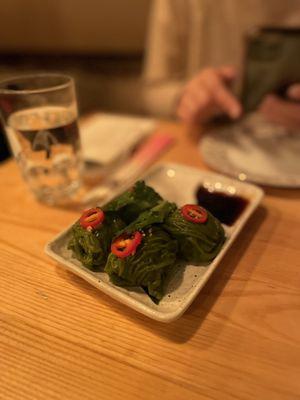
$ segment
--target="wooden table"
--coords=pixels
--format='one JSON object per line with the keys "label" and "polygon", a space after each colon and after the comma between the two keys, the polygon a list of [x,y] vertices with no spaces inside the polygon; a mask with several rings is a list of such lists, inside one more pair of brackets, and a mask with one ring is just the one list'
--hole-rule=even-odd
{"label": "wooden table", "polygon": [[[112,300],[82,280],[65,271],[43,253],[43,249],[46,242],[78,217],[76,212],[52,208],[37,203],[27,190],[14,163],[10,161],[0,167],[1,198],[0,204],[0,400],[64,399],[95,400],[157,399],[172,400],[214,399],[218,400],[239,399],[273,400],[300,399],[300,222],[299,191],[269,190],[263,202],[202,292],[184,316],[174,323],[164,324],[153,321]],[[204,168],[195,146],[195,138],[178,125],[162,126],[177,137],[177,144],[162,159]]]}

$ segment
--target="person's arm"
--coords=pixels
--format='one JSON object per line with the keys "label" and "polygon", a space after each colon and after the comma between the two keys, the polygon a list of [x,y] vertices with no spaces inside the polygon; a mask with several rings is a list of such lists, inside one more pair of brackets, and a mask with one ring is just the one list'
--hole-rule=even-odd
{"label": "person's arm", "polygon": [[144,86],[143,97],[143,106],[145,111],[155,115],[166,116],[174,115],[177,100],[180,94],[184,84],[184,77],[186,57],[185,56],[187,44],[186,13],[189,11],[187,5],[180,1],[174,0],[154,0],[149,22],[148,39],[147,41],[143,77]]}
{"label": "person's arm", "polygon": [[186,76],[189,40],[189,24],[193,20],[192,15],[194,10],[192,6],[180,0],[155,0],[149,22],[148,41],[146,48],[146,53],[144,71],[144,79],[143,102],[144,111],[158,116],[176,116],[185,122],[191,123],[204,122],[222,112],[234,118],[239,116],[241,112],[241,107],[226,85],[235,78],[232,69],[224,67],[220,68],[209,68],[201,71],[190,81],[186,82]]}

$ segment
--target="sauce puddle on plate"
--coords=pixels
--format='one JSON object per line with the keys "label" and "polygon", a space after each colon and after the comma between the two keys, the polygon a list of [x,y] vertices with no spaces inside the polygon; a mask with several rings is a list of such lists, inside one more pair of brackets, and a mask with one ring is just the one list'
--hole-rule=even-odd
{"label": "sauce puddle on plate", "polygon": [[240,196],[232,195],[228,195],[222,192],[216,191],[211,192],[201,185],[197,188],[196,192],[196,196],[198,204],[204,207],[216,217],[220,222],[225,224],[229,226],[232,226],[246,208],[249,202],[248,200]]}

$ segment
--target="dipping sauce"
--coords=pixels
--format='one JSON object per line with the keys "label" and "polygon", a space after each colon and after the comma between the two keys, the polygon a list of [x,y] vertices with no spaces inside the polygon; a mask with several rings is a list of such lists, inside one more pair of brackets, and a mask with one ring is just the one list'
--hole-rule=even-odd
{"label": "dipping sauce", "polygon": [[222,192],[216,191],[211,192],[202,186],[197,187],[196,196],[198,204],[202,206],[208,210],[212,214],[221,222],[227,225],[232,226],[239,217],[248,205],[248,200],[242,197],[234,195],[228,195]]}

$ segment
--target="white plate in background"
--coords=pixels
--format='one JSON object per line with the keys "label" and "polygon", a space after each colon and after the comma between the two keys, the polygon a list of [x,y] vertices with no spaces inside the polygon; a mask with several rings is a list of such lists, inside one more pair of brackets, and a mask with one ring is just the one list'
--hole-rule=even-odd
{"label": "white plate in background", "polygon": [[213,262],[206,266],[198,266],[188,265],[176,274],[169,284],[166,294],[158,305],[154,304],[148,296],[141,290],[129,290],[118,287],[109,282],[109,276],[103,272],[93,272],[83,267],[79,261],[72,257],[72,253],[66,248],[70,235],[70,226],[46,245],[45,251],[51,257],[57,261],[68,270],[81,277],[106,294],[149,317],[162,322],[170,322],[180,317],[193,301],[218,265],[230,246],[234,243],[235,239],[260,202],[263,196],[263,191],[254,185],[243,183],[221,175],[177,164],[163,164],[155,167],[144,177],[146,183],[152,186],[161,196],[170,201],[176,202],[178,206],[188,203],[196,203],[195,193],[198,186],[202,184],[229,194],[234,193],[247,199],[249,203],[235,223],[230,227],[224,226],[227,238],[222,249]]}
{"label": "white plate in background", "polygon": [[247,116],[239,122],[228,124],[213,129],[204,136],[200,142],[199,149],[206,164],[216,170],[234,177],[243,181],[247,180],[256,183],[263,185],[286,188],[300,188],[300,131],[292,131],[280,126],[269,123],[264,120],[262,116],[257,113],[254,113]]}

